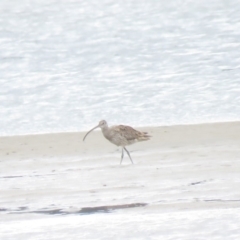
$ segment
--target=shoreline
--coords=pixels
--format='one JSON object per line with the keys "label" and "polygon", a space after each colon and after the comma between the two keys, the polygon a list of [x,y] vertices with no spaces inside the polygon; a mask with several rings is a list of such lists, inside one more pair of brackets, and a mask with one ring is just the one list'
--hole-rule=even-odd
{"label": "shoreline", "polygon": [[[142,126],[136,126],[129,124],[111,124],[108,126],[117,125],[125,125],[133,127],[133,128],[141,130],[142,129],[150,128],[167,127],[189,126],[204,125],[221,124],[240,123],[240,120],[231,120],[229,121],[221,121],[205,122],[189,123],[165,125],[166,124],[160,125]],[[6,134],[0,135],[0,138],[9,137],[31,136],[39,135],[56,134],[60,134],[77,133],[86,132],[92,128],[92,126],[89,126],[89,129],[72,131],[65,131],[47,132],[36,132],[30,133],[10,134]]]}

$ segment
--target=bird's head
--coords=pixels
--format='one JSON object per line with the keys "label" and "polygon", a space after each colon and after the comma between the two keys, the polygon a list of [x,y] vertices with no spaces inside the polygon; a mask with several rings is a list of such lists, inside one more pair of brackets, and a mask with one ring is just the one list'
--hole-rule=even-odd
{"label": "bird's head", "polygon": [[97,127],[100,127],[101,129],[106,127],[107,126],[107,122],[105,120],[101,120],[98,125]]}
{"label": "bird's head", "polygon": [[84,141],[88,134],[97,128],[101,127],[99,128],[103,129],[106,128],[108,126],[106,121],[105,120],[101,120],[98,125],[93,128],[89,131],[87,132],[83,139],[83,141]]}

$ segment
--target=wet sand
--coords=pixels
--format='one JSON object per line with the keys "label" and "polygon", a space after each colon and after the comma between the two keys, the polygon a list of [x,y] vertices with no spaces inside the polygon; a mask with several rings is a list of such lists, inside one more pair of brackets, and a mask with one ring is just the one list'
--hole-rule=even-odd
{"label": "wet sand", "polygon": [[[65,230],[68,237],[75,237],[71,230],[78,234],[83,234],[84,238],[98,238],[100,232],[88,230],[94,228],[101,228],[101,223],[105,224],[112,221],[121,222],[124,226],[104,226],[108,231],[101,236],[120,238],[128,235],[113,235],[118,231],[133,231],[136,226],[140,230],[136,233],[132,232],[132,237],[142,238],[143,232],[152,236],[157,233],[172,237],[176,236],[172,230],[181,224],[180,215],[187,224],[195,224],[200,222],[205,230],[205,235],[196,239],[203,239],[210,236],[214,239],[224,239],[224,233],[228,234],[228,239],[235,239],[238,234],[240,218],[240,121],[230,123],[219,123],[161,127],[147,127],[138,129],[147,131],[153,136],[150,141],[138,143],[127,147],[135,164],[133,166],[126,154],[122,165],[119,165],[122,150],[105,140],[100,131],[95,131],[88,136],[85,142],[81,141],[86,132],[72,133],[64,133],[18,136],[0,137],[0,184],[1,188],[0,207],[0,218],[1,224],[0,239],[12,239],[17,236],[21,239],[35,239],[46,231],[47,227],[52,226],[54,230],[49,229],[49,235],[58,228],[59,234]],[[211,235],[212,229],[207,227],[209,223],[209,215],[215,224],[215,235]],[[153,218],[159,225],[158,230],[149,225]],[[192,235],[200,234],[201,230],[193,230],[188,226]],[[51,239],[61,239],[60,235],[52,235]],[[187,236],[188,232],[186,228],[182,232]],[[27,227],[30,220],[33,228]],[[64,217],[70,218],[65,222]],[[60,228],[64,222],[64,229]],[[223,232],[222,225],[226,226]],[[130,217],[135,215],[138,219]],[[219,221],[213,216],[218,216]],[[15,228],[14,232],[8,231]],[[168,229],[167,234],[164,229]]]}

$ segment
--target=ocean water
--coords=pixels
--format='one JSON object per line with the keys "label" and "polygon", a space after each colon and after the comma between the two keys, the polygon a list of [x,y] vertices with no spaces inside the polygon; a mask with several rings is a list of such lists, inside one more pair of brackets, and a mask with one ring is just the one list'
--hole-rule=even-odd
{"label": "ocean water", "polygon": [[96,0],[81,1],[75,0],[18,0],[2,1],[0,3],[0,116],[0,135],[8,135],[47,132],[80,131],[95,126],[100,119],[105,119],[111,124],[127,124],[135,126],[153,126],[207,122],[240,120],[240,5],[238,0],[226,1],[191,1],[169,0],[171,1]]}
{"label": "ocean water", "polygon": [[19,239],[34,239],[38,240],[47,239],[57,239],[61,240],[70,239],[122,239],[138,239],[143,240],[148,239],[152,239],[156,240],[161,239],[168,240],[179,239],[190,240],[194,239],[201,240],[209,239],[224,240],[226,239],[235,240],[239,239],[239,226],[238,222],[240,217],[240,213],[234,209],[211,210],[199,211],[182,211],[158,214],[151,213],[139,214],[133,211],[128,215],[121,213],[100,214],[80,216],[75,214],[68,216],[55,216],[36,219],[24,219],[20,222],[18,221],[6,222],[2,224],[2,239],[6,240]]}

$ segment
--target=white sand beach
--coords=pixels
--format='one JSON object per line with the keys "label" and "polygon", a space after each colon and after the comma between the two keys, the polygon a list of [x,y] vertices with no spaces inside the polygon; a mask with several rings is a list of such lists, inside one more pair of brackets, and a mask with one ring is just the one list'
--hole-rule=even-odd
{"label": "white sand beach", "polygon": [[240,122],[138,128],[149,132],[153,139],[149,141],[139,143],[126,147],[131,153],[134,165],[132,165],[126,153],[122,165],[120,165],[121,149],[108,142],[102,135],[101,131],[94,131],[88,136],[85,142],[81,141],[86,132],[46,134],[19,136],[0,137],[0,224],[0,239],[134,239],[195,239],[240,239]]}

